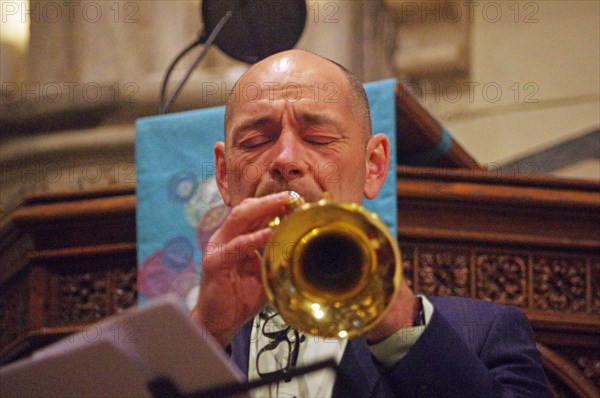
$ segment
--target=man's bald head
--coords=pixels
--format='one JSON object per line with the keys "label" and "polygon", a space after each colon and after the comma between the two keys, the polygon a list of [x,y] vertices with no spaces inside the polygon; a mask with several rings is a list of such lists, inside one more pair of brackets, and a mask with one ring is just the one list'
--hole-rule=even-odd
{"label": "man's bald head", "polygon": [[[306,62],[321,63],[324,67],[336,70],[341,78],[329,81],[319,87],[319,81],[314,81],[315,100],[326,102],[340,101],[340,95],[349,95],[348,101],[357,120],[365,135],[365,143],[371,134],[371,123],[368,99],[362,83],[352,72],[337,62],[308,51],[295,49],[278,53],[266,58],[251,66],[238,80],[235,84],[231,94],[227,99],[225,114],[225,133],[228,133],[235,103],[241,100],[240,91],[243,91],[244,84],[251,84],[266,90],[279,83],[283,85],[290,82],[282,82],[262,80],[256,77],[261,75],[263,70],[267,71],[286,59],[300,59]],[[303,73],[299,69],[296,73]],[[339,85],[345,86],[346,90]]]}

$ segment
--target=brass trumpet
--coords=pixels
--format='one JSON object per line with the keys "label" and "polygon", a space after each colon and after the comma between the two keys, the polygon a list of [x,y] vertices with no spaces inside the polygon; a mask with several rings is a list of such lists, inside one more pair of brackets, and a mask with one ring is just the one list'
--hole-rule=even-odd
{"label": "brass trumpet", "polygon": [[355,203],[338,203],[325,198],[313,203],[305,203],[297,192],[290,192],[294,210],[282,219],[277,218],[270,224],[275,230],[263,253],[264,263],[262,278],[269,299],[286,323],[307,333],[325,338],[347,338],[362,335],[377,323],[387,310],[398,289],[401,278],[401,257],[396,241],[377,215]]}

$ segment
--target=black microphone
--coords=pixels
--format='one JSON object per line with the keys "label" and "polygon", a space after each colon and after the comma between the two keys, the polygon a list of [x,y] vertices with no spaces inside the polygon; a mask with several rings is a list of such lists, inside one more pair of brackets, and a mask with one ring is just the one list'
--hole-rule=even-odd
{"label": "black microphone", "polygon": [[203,1],[201,10],[206,30],[211,32],[224,14],[231,10],[233,14],[231,21],[224,27],[215,41],[216,45],[225,53],[235,59],[248,63],[255,63],[275,53],[293,48],[301,36],[305,27],[307,12],[305,0],[286,1],[276,0],[218,0],[216,1]]}
{"label": "black microphone", "polygon": [[[177,97],[193,71],[205,56],[213,42],[226,54],[235,59],[247,63],[255,63],[271,55],[294,47],[302,34],[305,26],[307,12],[305,0],[203,0],[201,8],[201,17],[204,23],[204,27],[198,38],[181,52],[170,65],[164,77],[161,89],[159,104],[159,114],[164,114]],[[200,44],[204,44],[203,49],[178,86],[169,100],[165,100],[168,80],[176,65],[187,53]]]}

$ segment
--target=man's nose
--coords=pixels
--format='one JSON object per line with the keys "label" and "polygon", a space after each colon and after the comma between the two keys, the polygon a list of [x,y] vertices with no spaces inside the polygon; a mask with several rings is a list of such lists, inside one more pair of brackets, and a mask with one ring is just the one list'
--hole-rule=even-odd
{"label": "man's nose", "polygon": [[301,178],[306,174],[306,166],[304,160],[304,154],[305,150],[302,146],[300,139],[293,131],[282,131],[276,143],[272,148],[273,157],[269,164],[269,172],[272,178],[278,180],[288,181]]}

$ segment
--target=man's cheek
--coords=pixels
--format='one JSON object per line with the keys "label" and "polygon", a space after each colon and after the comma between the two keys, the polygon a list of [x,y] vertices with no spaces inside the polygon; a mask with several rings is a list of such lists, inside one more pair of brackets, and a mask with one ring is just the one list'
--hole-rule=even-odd
{"label": "man's cheek", "polygon": [[238,163],[233,163],[229,162],[226,167],[225,170],[227,180],[230,185],[230,189],[232,184],[235,185],[240,183],[241,179],[241,175],[240,170],[241,170]]}
{"label": "man's cheek", "polygon": [[324,184],[335,184],[339,183],[339,176],[340,170],[338,164],[332,161],[330,162],[320,163],[317,169],[318,179]]}
{"label": "man's cheek", "polygon": [[256,183],[261,180],[264,172],[262,168],[258,163],[254,162],[250,162],[245,164],[239,169],[238,175],[241,180],[243,184],[252,184]]}
{"label": "man's cheek", "polygon": [[227,178],[230,184],[250,184],[258,182],[262,177],[264,171],[259,163],[255,162],[229,162],[226,170]]}

